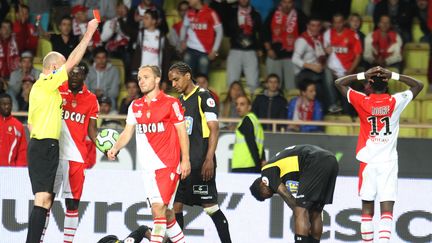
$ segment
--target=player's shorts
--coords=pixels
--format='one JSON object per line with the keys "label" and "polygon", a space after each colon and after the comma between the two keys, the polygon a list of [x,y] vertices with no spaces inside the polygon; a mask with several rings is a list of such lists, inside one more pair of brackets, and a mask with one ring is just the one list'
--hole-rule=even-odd
{"label": "player's shorts", "polygon": [[46,192],[53,193],[54,182],[59,161],[59,144],[58,140],[54,139],[37,139],[33,138],[29,141],[27,153],[28,163],[28,167],[29,175],[32,187],[33,194],[36,194],[38,192]]}
{"label": "player's shorts", "polygon": [[56,175],[54,186],[54,193],[59,196],[60,187],[62,187],[62,198],[73,199],[80,200],[82,194],[85,177],[85,172],[86,164],[78,162],[66,160],[60,160],[58,169]]}
{"label": "player's shorts", "polygon": [[312,161],[305,166],[299,180],[299,184],[296,199],[296,204],[301,207],[309,209],[314,209],[321,211],[325,204],[331,204],[333,200],[333,196],[338,172],[338,162],[334,156],[326,152],[317,152],[310,159]]}
{"label": "player's shorts", "polygon": [[397,194],[397,184],[398,180],[397,176],[398,172],[398,160],[389,162],[381,163],[367,163],[361,162],[359,172],[359,183],[358,187],[359,195],[361,199],[367,201],[371,201],[378,200],[379,202],[388,201],[395,201]]}
{"label": "player's shorts", "polygon": [[165,168],[154,171],[144,171],[144,190],[146,194],[148,200],[150,204],[157,203],[161,203],[167,205],[168,209],[172,209],[175,195],[177,188],[180,176],[177,172],[177,168]]}
{"label": "player's shorts", "polygon": [[203,181],[201,173],[201,169],[192,169],[190,175],[186,179],[181,181],[175,198],[175,202],[179,202],[191,206],[197,205],[201,206],[204,204],[218,204],[218,194],[216,184],[216,171],[214,172],[214,176],[208,181]]}

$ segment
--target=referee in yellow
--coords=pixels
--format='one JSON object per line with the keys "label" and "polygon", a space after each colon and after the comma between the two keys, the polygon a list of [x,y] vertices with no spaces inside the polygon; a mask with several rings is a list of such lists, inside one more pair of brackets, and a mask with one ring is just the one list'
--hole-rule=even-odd
{"label": "referee in yellow", "polygon": [[62,109],[62,99],[58,89],[68,78],[68,73],[82,58],[92,37],[98,26],[98,20],[94,19],[88,22],[87,30],[81,41],[78,45],[72,52],[67,60],[63,55],[57,52],[51,52],[46,55],[43,60],[43,71],[36,83],[34,84],[30,93],[29,104],[28,125],[30,133],[30,141],[28,145],[28,169],[33,192],[35,196],[33,209],[30,215],[26,243],[39,243],[44,230],[47,214],[52,206],[53,198],[53,187],[56,173],[59,161],[59,145],[58,140],[60,136]]}

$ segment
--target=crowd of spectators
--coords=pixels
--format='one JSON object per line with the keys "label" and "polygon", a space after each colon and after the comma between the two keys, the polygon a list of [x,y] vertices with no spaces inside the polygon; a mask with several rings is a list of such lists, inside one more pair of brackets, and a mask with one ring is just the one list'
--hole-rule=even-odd
{"label": "crowd of spectators", "polygon": [[[432,12],[427,0],[371,0],[367,11],[374,23],[374,30],[369,33],[361,33],[362,15],[350,12],[351,1],[343,0],[228,0],[190,0],[186,1],[174,0],[42,0],[38,1],[20,0],[0,0],[0,92],[9,94],[13,99],[13,111],[27,111],[29,91],[41,72],[32,66],[40,44],[45,41],[50,43],[53,51],[60,52],[67,58],[85,32],[88,19],[93,18],[92,9],[99,9],[103,22],[89,45],[85,59],[90,65],[86,84],[90,91],[96,94],[105,113],[125,114],[127,106],[141,94],[136,80],[137,68],[143,65],[159,65],[163,73],[162,88],[170,93],[170,83],[167,77],[168,66],[181,59],[192,67],[197,85],[207,89],[215,83],[226,83],[227,90],[210,90],[219,105],[221,117],[239,118],[235,107],[237,97],[248,96],[252,101],[251,110],[260,118],[281,119],[320,120],[325,114],[341,112],[355,116],[355,112],[345,100],[340,98],[332,83],[336,78],[361,71],[375,65],[393,68],[402,72],[404,67],[402,51],[405,44],[413,41],[412,30],[413,23],[417,18],[423,33],[422,42],[431,43],[432,17],[427,13]],[[210,80],[212,69],[216,64],[226,70],[226,80]],[[319,131],[319,127],[301,126],[291,126],[286,129],[297,131]],[[229,40],[229,50],[221,50],[224,38]],[[120,59],[123,64],[120,69],[109,59]],[[177,9],[167,9],[168,2],[175,2]],[[173,16],[177,10],[176,21],[170,22],[168,16]],[[121,90],[125,90],[124,95],[120,96]],[[355,89],[364,89],[361,85]]]}

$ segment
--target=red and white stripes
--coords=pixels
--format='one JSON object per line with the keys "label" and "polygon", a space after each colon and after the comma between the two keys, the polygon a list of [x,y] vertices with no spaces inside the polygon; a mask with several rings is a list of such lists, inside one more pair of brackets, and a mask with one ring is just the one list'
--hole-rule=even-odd
{"label": "red and white stripes", "polygon": [[173,220],[167,224],[167,232],[166,232],[172,243],[185,243],[184,235],[182,230],[175,219]]}
{"label": "red and white stripes", "polygon": [[373,224],[372,219],[373,221],[373,216],[371,215],[364,214],[362,215],[361,216],[361,230],[362,242],[365,243],[370,242],[368,243],[373,242],[374,232],[373,228]]}
{"label": "red and white stripes", "polygon": [[391,212],[383,212],[381,215],[381,217],[379,225],[379,234],[378,232],[379,242],[382,243],[386,243],[390,242],[392,225],[393,223],[393,217]]}
{"label": "red and white stripes", "polygon": [[65,215],[64,226],[64,243],[72,243],[74,238],[75,234],[78,224],[78,210],[67,210]]}
{"label": "red and white stripes", "polygon": [[163,240],[166,232],[167,226],[167,222],[165,217],[157,217],[159,218],[154,218],[154,227],[152,231],[150,243],[162,243]]}

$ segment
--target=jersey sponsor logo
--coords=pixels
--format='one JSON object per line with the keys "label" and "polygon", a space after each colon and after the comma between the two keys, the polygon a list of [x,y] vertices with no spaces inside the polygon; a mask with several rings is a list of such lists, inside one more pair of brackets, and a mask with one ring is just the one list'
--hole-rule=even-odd
{"label": "jersey sponsor logo", "polygon": [[195,30],[207,30],[208,28],[208,24],[206,23],[192,23],[191,26],[192,29]]}
{"label": "jersey sponsor logo", "polygon": [[183,120],[183,116],[180,110],[180,108],[178,104],[178,102],[177,104],[176,102],[172,104],[172,106],[177,117],[179,121]]}
{"label": "jersey sponsor logo", "polygon": [[76,112],[72,112],[65,110],[63,110],[62,117],[63,120],[70,120],[74,122],[78,122],[79,123],[84,124],[84,123],[86,116],[86,115]]}
{"label": "jersey sponsor logo", "polygon": [[191,135],[193,130],[193,121],[194,121],[193,117],[189,116],[185,116],[186,128],[186,132],[187,130],[188,135]]}
{"label": "jersey sponsor logo", "polygon": [[208,185],[193,185],[193,194],[200,195],[208,195]]}
{"label": "jersey sponsor logo", "polygon": [[208,106],[212,108],[215,107],[216,104],[213,98],[208,98],[206,102]]}
{"label": "jersey sponsor logo", "polygon": [[138,134],[155,133],[160,133],[165,131],[164,123],[163,122],[159,122],[159,123],[138,124],[136,126],[136,131]]}
{"label": "jersey sponsor logo", "polygon": [[292,193],[297,193],[298,189],[299,182],[297,181],[287,180],[285,184],[288,190]]}
{"label": "jersey sponsor logo", "polygon": [[381,116],[388,115],[390,111],[390,106],[383,106],[381,107],[372,107],[372,115],[373,115],[377,116],[375,115]]}
{"label": "jersey sponsor logo", "polygon": [[335,46],[334,48],[333,46],[333,51],[338,54],[347,54],[348,52],[348,48],[346,47],[341,47]]}

